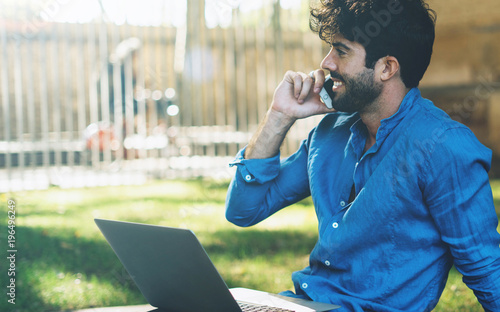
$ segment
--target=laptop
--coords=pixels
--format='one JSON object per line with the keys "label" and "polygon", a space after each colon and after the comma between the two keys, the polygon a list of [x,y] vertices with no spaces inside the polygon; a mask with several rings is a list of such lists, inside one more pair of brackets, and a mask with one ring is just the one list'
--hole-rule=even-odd
{"label": "laptop", "polygon": [[[192,230],[119,221],[99,219],[94,219],[97,225],[121,262],[150,305],[158,309],[152,311],[179,312],[230,312],[253,311],[329,311],[340,307],[336,305],[288,297],[245,288],[228,288],[199,241]],[[259,306],[254,310],[247,310],[247,306]]]}

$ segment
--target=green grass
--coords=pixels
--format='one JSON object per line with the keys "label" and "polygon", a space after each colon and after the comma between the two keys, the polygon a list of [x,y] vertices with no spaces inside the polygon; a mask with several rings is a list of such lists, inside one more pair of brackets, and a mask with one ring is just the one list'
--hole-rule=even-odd
{"label": "green grass", "polygon": [[[1,228],[5,233],[0,233],[0,273],[0,285],[7,285],[6,249],[6,212],[8,199],[14,199],[16,203],[16,305],[8,304],[6,294],[0,300],[0,311],[56,311],[105,306],[141,304],[146,303],[93,222],[94,217],[124,220],[170,226],[190,228],[196,233],[217,267],[230,287],[241,286],[275,292],[293,288],[289,275],[294,271],[299,270],[308,265],[308,256],[317,238],[315,213],[310,200],[304,201],[249,229],[242,229],[229,224],[224,217],[224,201],[227,184],[211,181],[197,180],[159,182],[141,186],[106,187],[99,188],[66,190],[54,188],[44,191],[19,192],[10,194],[0,194]],[[452,269],[446,289],[435,311],[482,311],[473,294],[461,281],[461,275]],[[492,181],[496,207],[500,208],[500,181]]]}

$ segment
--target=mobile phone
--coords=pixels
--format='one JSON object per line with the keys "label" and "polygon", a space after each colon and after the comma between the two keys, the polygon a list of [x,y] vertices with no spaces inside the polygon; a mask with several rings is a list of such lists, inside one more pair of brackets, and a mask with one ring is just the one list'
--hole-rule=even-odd
{"label": "mobile phone", "polygon": [[329,75],[325,77],[325,81],[322,89],[319,94],[321,99],[326,106],[331,109],[333,108],[332,103],[332,101],[335,96],[335,94],[332,89],[333,87],[333,80],[332,80],[330,75]]}

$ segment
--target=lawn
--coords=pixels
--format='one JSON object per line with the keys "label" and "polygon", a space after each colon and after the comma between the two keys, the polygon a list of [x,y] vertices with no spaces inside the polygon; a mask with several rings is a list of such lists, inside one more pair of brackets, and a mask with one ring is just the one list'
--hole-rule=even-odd
{"label": "lawn", "polygon": [[[127,186],[64,190],[55,188],[44,191],[36,191],[0,194],[2,231],[1,238],[0,285],[8,286],[7,245],[7,212],[9,200],[15,201],[16,220],[15,237],[16,251],[16,305],[9,304],[6,294],[0,302],[0,311],[56,311],[92,307],[141,304],[145,301],[94,224],[93,218],[98,217],[178,227],[190,228],[197,234],[208,253],[230,287],[240,286],[276,292],[292,288],[290,273],[308,265],[308,255],[317,239],[315,214],[310,200],[306,200],[289,208],[255,227],[245,229],[237,228],[224,220],[224,202],[227,183],[202,180],[157,182],[142,186]],[[460,274],[452,269],[448,284],[439,304],[435,311],[482,311],[471,291],[462,283]],[[500,208],[500,181],[493,181],[496,208]]]}

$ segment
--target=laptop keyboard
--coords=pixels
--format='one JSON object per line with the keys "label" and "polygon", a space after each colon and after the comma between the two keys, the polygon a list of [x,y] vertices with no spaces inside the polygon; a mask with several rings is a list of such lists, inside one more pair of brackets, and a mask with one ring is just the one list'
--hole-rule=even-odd
{"label": "laptop keyboard", "polygon": [[238,301],[238,303],[243,312],[293,312],[295,311],[291,310],[280,308],[262,305],[261,305]]}

